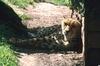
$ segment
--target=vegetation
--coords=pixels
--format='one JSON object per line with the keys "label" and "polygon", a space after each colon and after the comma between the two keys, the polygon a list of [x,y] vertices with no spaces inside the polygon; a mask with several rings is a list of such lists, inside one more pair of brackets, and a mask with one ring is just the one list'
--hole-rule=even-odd
{"label": "vegetation", "polygon": [[7,38],[8,37],[10,36],[11,32],[7,31],[10,30],[4,25],[0,25],[0,66],[18,66],[18,61],[15,53],[11,48],[12,46],[8,43]]}
{"label": "vegetation", "polygon": [[13,51],[13,50],[10,49],[10,45],[9,45],[4,41],[5,42],[0,42],[0,66],[18,66],[17,61],[18,63],[18,61]]}
{"label": "vegetation", "polygon": [[19,14],[19,17],[23,20],[28,20],[32,18],[30,15],[24,14]]}
{"label": "vegetation", "polygon": [[21,8],[24,8],[28,6],[29,4],[34,5],[34,0],[4,0],[2,1],[8,2]]}
{"label": "vegetation", "polygon": [[52,3],[59,5],[66,5],[64,4],[69,5],[70,3],[70,1],[68,0],[51,0]]}
{"label": "vegetation", "polygon": [[72,9],[76,10],[77,11],[83,16],[84,14],[84,10],[85,12],[84,7],[84,0],[51,0],[52,3],[59,5],[64,5],[68,6]]}

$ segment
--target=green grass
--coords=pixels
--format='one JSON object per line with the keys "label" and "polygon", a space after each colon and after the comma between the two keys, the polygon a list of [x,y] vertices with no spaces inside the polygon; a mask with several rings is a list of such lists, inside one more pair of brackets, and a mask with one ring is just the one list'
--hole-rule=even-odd
{"label": "green grass", "polygon": [[13,50],[11,48],[10,50],[10,45],[9,45],[5,42],[0,42],[0,66],[18,66],[18,61],[16,56]]}
{"label": "green grass", "polygon": [[24,14],[19,14],[19,17],[23,20],[30,20],[32,17],[30,15]]}
{"label": "green grass", "polygon": [[8,29],[5,25],[0,25],[0,66],[18,66],[18,62],[17,55],[16,57],[15,51],[14,51],[10,48],[13,47],[13,46],[8,43],[7,38],[8,37],[11,35],[11,31],[10,33]]}
{"label": "green grass", "polygon": [[52,3],[59,5],[67,5],[67,6],[71,5],[71,0],[51,0]]}
{"label": "green grass", "polygon": [[30,4],[30,5],[34,5],[34,0],[1,0],[3,1],[7,3],[8,3],[8,2],[21,8],[25,8],[26,7]]}

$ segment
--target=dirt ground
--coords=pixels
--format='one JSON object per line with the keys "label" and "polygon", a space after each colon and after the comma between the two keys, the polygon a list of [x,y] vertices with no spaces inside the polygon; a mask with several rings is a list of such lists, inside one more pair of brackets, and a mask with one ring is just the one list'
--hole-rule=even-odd
{"label": "dirt ground", "polygon": [[30,54],[24,53],[20,53],[20,59],[19,57],[20,65],[21,66],[84,66],[83,58],[81,54],[73,53],[70,54],[69,52],[68,54],[66,53],[67,54],[61,53],[57,52],[59,53],[45,53],[41,52],[39,53],[30,53],[32,54],[28,53]]}
{"label": "dirt ground", "polygon": [[[35,50],[32,51],[27,49],[21,49],[24,51],[20,52],[18,50],[19,56],[19,65],[22,66],[84,66],[84,60],[83,55],[78,53],[74,53],[70,51],[65,53],[65,51],[60,51],[56,52],[50,51],[52,52],[46,51],[47,52],[37,50],[33,51]],[[35,28],[52,27],[50,26],[60,25],[61,21],[63,18],[67,18],[71,16],[72,11],[68,8],[70,7],[62,6],[56,6],[52,4],[46,3],[38,3],[38,5],[37,3],[35,7],[34,7],[30,5],[28,7],[27,6],[25,10],[21,9],[23,10],[19,9],[21,10],[14,8],[14,10],[18,13],[23,14],[23,12],[31,16],[32,18],[29,20],[23,21],[24,25],[29,29],[33,29],[32,30]],[[73,16],[75,18],[76,18],[74,14]],[[34,31],[30,31],[33,32],[34,34]],[[12,7],[14,7],[13,5]]]}

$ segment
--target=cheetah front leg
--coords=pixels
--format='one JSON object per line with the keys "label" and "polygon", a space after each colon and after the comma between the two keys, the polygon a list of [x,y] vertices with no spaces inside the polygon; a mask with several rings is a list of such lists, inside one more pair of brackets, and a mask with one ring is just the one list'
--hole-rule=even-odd
{"label": "cheetah front leg", "polygon": [[66,26],[64,21],[62,21],[61,26],[62,30],[62,34],[64,38],[64,42],[63,40],[64,45],[68,45],[69,44],[68,40],[66,36],[66,32],[69,31],[69,26],[68,25]]}

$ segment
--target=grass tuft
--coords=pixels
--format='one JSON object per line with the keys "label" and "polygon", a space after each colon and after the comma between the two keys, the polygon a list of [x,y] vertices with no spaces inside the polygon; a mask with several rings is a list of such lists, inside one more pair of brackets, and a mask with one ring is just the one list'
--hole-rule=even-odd
{"label": "grass tuft", "polygon": [[34,0],[4,0],[4,2],[8,3],[8,2],[21,8],[24,8],[28,6],[29,5],[34,5]]}
{"label": "grass tuft", "polygon": [[12,46],[8,43],[7,38],[8,37],[10,36],[7,36],[11,34],[12,33],[7,30],[8,28],[4,25],[0,25],[0,66],[18,66],[18,61],[17,57],[15,53],[11,48]]}

